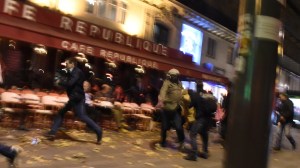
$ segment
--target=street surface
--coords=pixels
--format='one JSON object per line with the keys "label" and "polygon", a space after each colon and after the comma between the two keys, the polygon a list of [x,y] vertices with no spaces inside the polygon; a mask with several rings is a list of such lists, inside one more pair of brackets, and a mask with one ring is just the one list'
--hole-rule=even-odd
{"label": "street surface", "polygon": [[[103,140],[101,145],[95,145],[96,138],[95,134],[76,130],[70,130],[65,134],[59,131],[58,138],[54,141],[45,140],[42,135],[47,130],[33,129],[29,131],[21,131],[10,128],[6,128],[0,127],[0,142],[10,145],[21,145],[24,149],[17,161],[19,168],[100,168],[104,167],[115,168],[145,168],[149,167],[174,168],[222,168],[224,150],[220,144],[212,142],[217,139],[217,135],[213,130],[210,134],[210,147],[209,145],[210,156],[207,160],[199,158],[197,161],[187,161],[183,159],[184,153],[180,152],[176,149],[176,132],[171,130],[168,134],[168,148],[160,148],[155,142],[159,139],[159,130],[149,131],[141,131],[137,130],[125,132],[117,132],[110,129],[104,129]],[[293,130],[295,140],[298,142],[298,147],[295,151],[291,151],[291,147],[286,138],[283,138],[283,150],[276,152],[270,150],[269,168],[300,168],[300,152],[299,148],[300,140],[300,129]],[[0,168],[7,168],[7,163],[5,157],[0,156]],[[32,144],[33,137],[37,139],[39,143]],[[186,147],[189,148],[188,140],[186,140]],[[199,147],[201,147],[201,142],[199,137]]]}

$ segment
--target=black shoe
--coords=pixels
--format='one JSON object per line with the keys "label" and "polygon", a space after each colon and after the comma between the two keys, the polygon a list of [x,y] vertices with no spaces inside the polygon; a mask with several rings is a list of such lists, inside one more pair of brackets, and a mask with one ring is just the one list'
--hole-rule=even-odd
{"label": "black shoe", "polygon": [[49,132],[48,132],[43,135],[43,136],[47,138],[49,140],[54,141],[55,137],[55,135]]}
{"label": "black shoe", "polygon": [[160,142],[160,146],[164,148],[167,147],[167,143],[165,142]]}
{"label": "black shoe", "polygon": [[97,145],[101,145],[102,136],[101,135],[97,135],[96,145],[97,143]]}
{"label": "black shoe", "polygon": [[186,160],[195,161],[197,161],[197,158],[195,154],[189,154],[183,158]]}
{"label": "black shoe", "polygon": [[183,142],[180,142],[178,147],[178,151],[183,152],[185,151],[185,147]]}
{"label": "black shoe", "polygon": [[282,148],[279,147],[273,147],[273,150],[278,151]]}
{"label": "black shoe", "polygon": [[295,150],[296,150],[296,143],[292,144],[292,149]]}
{"label": "black shoe", "polygon": [[29,129],[24,126],[20,126],[16,129],[18,130],[25,131],[31,131]]}
{"label": "black shoe", "polygon": [[205,159],[208,159],[209,155],[208,152],[198,152],[198,157]]}

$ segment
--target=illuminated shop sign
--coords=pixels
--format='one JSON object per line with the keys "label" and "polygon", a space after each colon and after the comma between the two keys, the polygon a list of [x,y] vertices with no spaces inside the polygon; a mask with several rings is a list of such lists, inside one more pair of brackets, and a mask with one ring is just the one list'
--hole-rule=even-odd
{"label": "illuminated shop sign", "polygon": [[200,31],[192,27],[185,24],[183,24],[182,27],[181,37],[180,50],[186,53],[193,55],[193,62],[194,62],[199,65],[200,65],[201,57],[201,53],[203,38],[203,32]]}
{"label": "illuminated shop sign", "polygon": [[61,46],[58,48],[62,48],[66,50],[76,52],[80,52],[86,54],[92,55],[100,57],[113,61],[119,61],[137,65],[141,65],[144,67],[152,68],[154,69],[158,69],[159,67],[158,63],[155,61],[154,61],[147,59],[129,55],[118,52],[112,51],[108,49],[98,48],[100,47],[95,47],[83,44],[81,44],[74,42],[63,40],[65,41],[61,41]]}

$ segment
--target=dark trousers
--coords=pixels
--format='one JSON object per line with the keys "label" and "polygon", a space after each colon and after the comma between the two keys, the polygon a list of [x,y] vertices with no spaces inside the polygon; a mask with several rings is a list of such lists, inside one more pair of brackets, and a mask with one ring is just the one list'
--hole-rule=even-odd
{"label": "dark trousers", "polygon": [[209,121],[208,121],[205,119],[197,119],[192,125],[190,131],[190,136],[192,151],[193,152],[196,154],[198,150],[197,143],[197,133],[198,135],[198,132],[202,139],[202,152],[208,153],[208,137]]}
{"label": "dark trousers", "polygon": [[69,100],[62,109],[60,109],[57,115],[54,120],[54,122],[51,129],[50,134],[56,134],[57,131],[60,126],[61,126],[65,113],[73,108],[73,110],[76,116],[82,121],[86,123],[88,127],[92,129],[97,135],[101,140],[102,135],[102,131],[99,125],[98,125],[91,119],[87,116],[85,108],[85,101],[83,98],[82,100],[76,101],[77,102]]}
{"label": "dark trousers", "polygon": [[8,158],[12,159],[16,154],[17,153],[13,150],[12,150],[10,146],[5,146],[7,145],[0,144],[0,154],[1,154]]}
{"label": "dark trousers", "polygon": [[227,131],[227,120],[221,120],[221,127],[220,134],[222,139],[225,140]]}
{"label": "dark trousers", "polygon": [[291,134],[292,124],[293,123],[287,123],[281,124],[280,122],[277,127],[278,127],[277,130],[276,136],[275,147],[280,148],[281,146],[281,144],[283,133],[285,133],[285,135],[291,144],[294,146],[296,145],[296,143],[294,139]]}
{"label": "dark trousers", "polygon": [[100,112],[93,106],[91,106],[87,104],[85,104],[85,107],[87,115],[96,123],[98,123],[100,118]]}
{"label": "dark trousers", "polygon": [[173,126],[176,131],[179,143],[183,143],[185,138],[184,135],[184,130],[182,124],[182,120],[180,112],[179,112],[176,110],[172,111],[166,110],[162,110],[161,113],[161,143],[164,144],[166,143],[167,131]]}
{"label": "dark trousers", "polygon": [[[86,113],[90,119],[92,119],[96,124],[99,123],[100,116],[100,112],[96,110],[97,109],[93,106],[91,106],[87,104],[85,104]],[[88,124],[86,125],[88,130],[93,130]]]}

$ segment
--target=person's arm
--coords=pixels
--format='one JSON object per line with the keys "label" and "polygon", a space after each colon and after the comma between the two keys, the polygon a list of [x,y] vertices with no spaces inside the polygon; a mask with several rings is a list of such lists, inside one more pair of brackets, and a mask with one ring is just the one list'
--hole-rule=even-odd
{"label": "person's arm", "polygon": [[169,82],[168,81],[164,81],[164,82],[160,90],[160,93],[158,97],[158,100],[162,102],[163,101],[165,100],[166,95],[169,84]]}
{"label": "person's arm", "polygon": [[70,76],[69,80],[62,81],[61,80],[59,84],[65,87],[69,87],[74,85],[80,78],[80,74],[81,76],[80,72],[75,69],[74,68],[73,72],[70,73]]}

